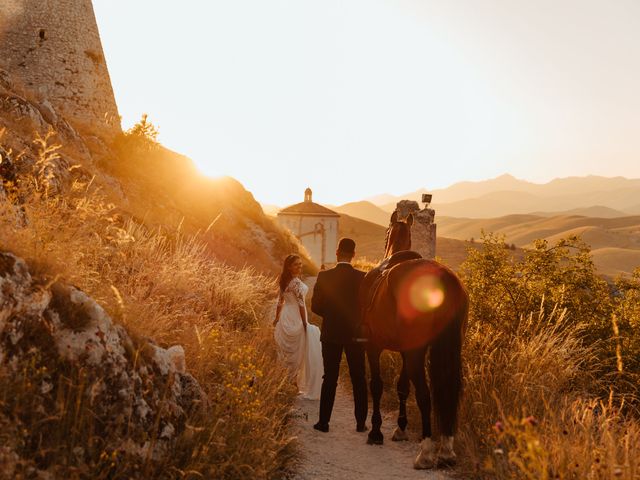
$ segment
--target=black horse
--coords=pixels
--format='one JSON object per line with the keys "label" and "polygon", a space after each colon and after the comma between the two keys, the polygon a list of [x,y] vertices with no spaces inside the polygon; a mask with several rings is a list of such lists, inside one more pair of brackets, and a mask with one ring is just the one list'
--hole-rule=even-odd
{"label": "black horse", "polygon": [[[394,435],[395,440],[406,439],[406,402],[409,392],[409,382],[414,384],[416,400],[422,416],[422,437],[421,450],[414,463],[414,468],[430,468],[454,463],[453,436],[456,428],[458,408],[462,389],[462,364],[461,353],[464,328],[468,313],[468,295],[455,273],[436,261],[424,259],[417,253],[411,251],[411,237],[412,215],[405,221],[399,221],[397,212],[393,212],[386,237],[385,260],[365,277],[361,292],[361,300],[363,311],[363,325],[369,336],[367,351],[371,374],[370,386],[373,400],[372,429],[368,437],[369,444],[382,444],[380,404],[383,388],[380,366],[380,355],[384,349],[401,352],[403,367],[397,387],[400,404],[398,427]],[[431,411],[432,402],[441,440],[439,445],[432,441]],[[428,370],[433,399],[425,375],[425,360],[429,352]]]}

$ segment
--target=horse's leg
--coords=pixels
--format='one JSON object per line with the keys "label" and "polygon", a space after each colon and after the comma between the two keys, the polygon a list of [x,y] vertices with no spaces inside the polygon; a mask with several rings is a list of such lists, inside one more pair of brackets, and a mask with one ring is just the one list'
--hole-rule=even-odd
{"label": "horse's leg", "polygon": [[435,468],[437,465],[436,444],[431,439],[432,434],[431,425],[431,400],[425,372],[425,358],[426,348],[422,347],[411,351],[405,352],[404,356],[408,375],[415,388],[415,395],[422,419],[422,435],[421,450],[415,460],[414,465],[415,469],[424,469]]}
{"label": "horse's leg", "polygon": [[371,420],[372,426],[371,430],[368,435],[367,443],[381,445],[384,438],[381,430],[382,418],[380,410],[380,402],[383,391],[383,383],[380,368],[380,362],[381,350],[370,346],[367,353],[370,369],[371,378],[370,387],[373,403],[373,411]]}
{"label": "horse's leg", "polygon": [[462,390],[462,335],[468,312],[468,305],[465,297],[452,320],[432,344],[430,351],[429,375],[433,392],[434,410],[440,432],[441,442],[438,455],[438,464],[448,466],[456,463],[456,456],[453,446],[458,414],[458,408]]}
{"label": "horse's leg", "polygon": [[399,413],[397,422],[398,426],[395,430],[392,437],[392,441],[404,441],[408,440],[408,436],[406,432],[407,420],[406,404],[409,394],[410,386],[410,382],[407,370],[404,354],[402,354],[402,366],[399,378],[397,384],[397,391],[399,402]]}

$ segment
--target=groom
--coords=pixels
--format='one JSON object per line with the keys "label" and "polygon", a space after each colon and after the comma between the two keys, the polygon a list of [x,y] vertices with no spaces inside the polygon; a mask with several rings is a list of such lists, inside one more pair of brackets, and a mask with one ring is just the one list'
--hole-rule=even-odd
{"label": "groom", "polygon": [[319,272],[313,293],[311,310],[323,318],[321,338],[324,372],[320,402],[319,421],[313,426],[317,430],[327,433],[334,402],[340,366],[343,350],[346,354],[352,384],[355,407],[356,431],[361,432],[366,431],[365,421],[367,416],[368,403],[365,373],[365,353],[363,345],[355,341],[359,320],[358,292],[365,273],[355,268],[350,264],[355,254],[355,242],[348,238],[341,238],[336,253],[338,263],[334,268]]}

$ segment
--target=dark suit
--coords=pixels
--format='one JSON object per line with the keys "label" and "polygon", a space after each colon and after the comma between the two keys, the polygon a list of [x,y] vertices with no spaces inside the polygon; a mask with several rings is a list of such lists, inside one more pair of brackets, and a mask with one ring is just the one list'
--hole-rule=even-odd
{"label": "dark suit", "polygon": [[358,425],[364,425],[367,415],[368,404],[365,374],[365,354],[363,345],[354,341],[357,334],[360,313],[358,301],[360,285],[364,277],[365,273],[354,268],[348,263],[339,263],[333,268],[319,273],[312,296],[312,311],[323,318],[321,336],[324,372],[320,404],[320,424],[328,424],[330,419],[334,403],[342,352],[346,353],[353,390],[355,407],[354,412]]}

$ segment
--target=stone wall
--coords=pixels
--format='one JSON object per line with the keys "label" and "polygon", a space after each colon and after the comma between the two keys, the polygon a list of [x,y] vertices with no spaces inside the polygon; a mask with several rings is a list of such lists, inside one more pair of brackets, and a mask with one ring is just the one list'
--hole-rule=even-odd
{"label": "stone wall", "polygon": [[104,55],[91,0],[0,0],[0,67],[6,70],[40,101],[48,100],[67,117],[104,128],[112,132],[120,130],[120,120]]}
{"label": "stone wall", "polygon": [[409,214],[413,214],[414,218],[414,222],[412,228],[412,250],[416,251],[421,254],[424,258],[434,259],[436,254],[436,225],[434,222],[435,210],[428,208],[420,209],[418,203],[414,201],[404,200],[398,202],[396,208],[400,219],[406,218]]}
{"label": "stone wall", "polygon": [[[298,237],[314,262],[320,267],[324,264],[329,265],[336,262],[336,253],[338,238],[338,231],[339,225],[337,217],[304,216],[302,215],[278,215],[278,222]],[[321,234],[317,233],[310,233],[317,230],[316,225],[319,223],[324,226],[325,234],[324,242]],[[324,247],[324,256],[323,253],[323,245]]]}

